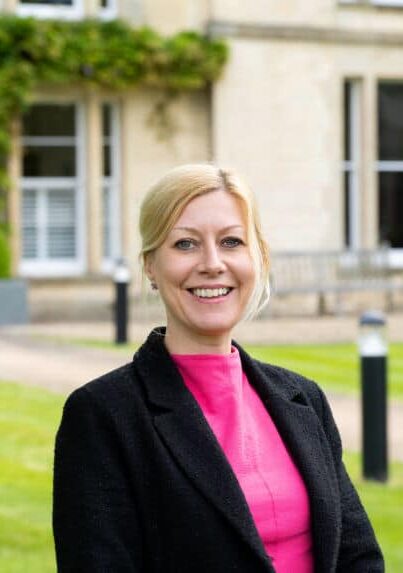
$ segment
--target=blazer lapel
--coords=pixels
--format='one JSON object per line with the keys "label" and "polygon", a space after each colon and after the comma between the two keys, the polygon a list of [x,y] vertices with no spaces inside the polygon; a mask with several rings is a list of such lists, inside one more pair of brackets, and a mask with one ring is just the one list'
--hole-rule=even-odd
{"label": "blazer lapel", "polygon": [[232,469],[216,438],[204,417],[196,401],[186,387],[181,377],[163,343],[163,331],[159,330],[153,332],[135,356],[135,367],[143,382],[149,399],[154,405],[154,422],[156,429],[174,457],[195,486],[225,517],[251,547],[264,563],[269,571],[273,572],[270,562],[256,528],[245,498]]}
{"label": "blazer lapel", "polygon": [[[232,469],[193,396],[189,392],[164,345],[164,329],[158,329],[152,333],[136,354],[134,365],[144,385],[149,401],[153,404],[155,428],[175,459],[197,488],[226,518],[266,565],[268,572],[273,570],[255,526],[245,498]],[[315,570],[330,572],[334,570],[341,531],[341,517],[337,480],[331,451],[317,415],[312,406],[308,404],[297,383],[292,381],[292,373],[267,365],[261,365],[246,354],[243,349],[235,344],[240,352],[243,368],[249,381],[256,390],[273,419],[303,478],[309,494],[315,559]]]}
{"label": "blazer lapel", "polygon": [[291,374],[286,371],[268,366],[259,367],[257,362],[252,359],[239,347],[244,370],[250,383],[254,386],[271,416],[303,478],[309,494],[311,509],[311,518],[315,558],[315,570],[328,572],[332,571],[337,558],[341,529],[341,515],[338,494],[338,485],[331,451],[318,417],[312,406],[307,403],[297,384],[291,380]]}

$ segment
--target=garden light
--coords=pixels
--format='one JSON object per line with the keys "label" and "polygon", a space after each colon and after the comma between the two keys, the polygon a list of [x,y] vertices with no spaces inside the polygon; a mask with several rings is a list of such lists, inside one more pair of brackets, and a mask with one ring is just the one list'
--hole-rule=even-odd
{"label": "garden light", "polygon": [[360,333],[358,343],[361,360],[362,421],[362,432],[363,474],[364,478],[380,481],[387,481],[387,345],[385,333],[385,316],[379,311],[366,311],[360,318]]}
{"label": "garden light", "polygon": [[128,287],[130,280],[130,272],[124,259],[119,259],[117,262],[114,274],[115,292],[115,340],[116,344],[122,344],[127,342],[128,305]]}

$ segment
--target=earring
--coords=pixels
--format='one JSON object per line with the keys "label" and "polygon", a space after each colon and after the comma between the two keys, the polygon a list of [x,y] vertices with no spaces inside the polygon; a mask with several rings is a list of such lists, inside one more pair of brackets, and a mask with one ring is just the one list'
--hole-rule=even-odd
{"label": "earring", "polygon": [[158,290],[158,287],[156,283],[152,281],[150,284],[151,285],[151,289],[155,291]]}

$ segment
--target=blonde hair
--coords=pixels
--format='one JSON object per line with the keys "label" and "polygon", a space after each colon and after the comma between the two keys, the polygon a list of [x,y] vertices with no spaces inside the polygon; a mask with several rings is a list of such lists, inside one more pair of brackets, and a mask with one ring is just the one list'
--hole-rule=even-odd
{"label": "blonde hair", "polygon": [[189,164],[172,169],[153,185],[146,194],[141,204],[139,225],[142,242],[140,257],[144,266],[146,258],[162,244],[189,202],[199,196],[219,190],[224,190],[231,194],[239,200],[247,224],[247,240],[256,275],[255,285],[245,313],[245,318],[253,318],[268,302],[270,293],[269,280],[269,259],[268,246],[263,236],[262,230],[254,197],[251,191],[234,171],[220,168],[211,164]]}

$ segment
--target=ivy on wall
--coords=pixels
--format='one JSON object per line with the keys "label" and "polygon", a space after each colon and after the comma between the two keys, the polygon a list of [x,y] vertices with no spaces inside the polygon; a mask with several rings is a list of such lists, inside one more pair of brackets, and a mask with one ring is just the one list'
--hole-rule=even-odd
{"label": "ivy on wall", "polygon": [[40,84],[65,85],[90,85],[111,90],[120,90],[136,85],[140,85],[156,88],[167,94],[203,89],[218,78],[227,60],[228,52],[226,44],[221,40],[212,40],[196,32],[183,32],[171,37],[164,37],[149,28],[134,29],[124,22],[112,21],[86,20],[74,22],[41,20],[11,16],[0,16],[0,273],[5,275],[9,255],[4,252],[5,238],[7,231],[7,158],[10,148],[10,131],[12,120],[23,112],[29,104],[31,93]]}

